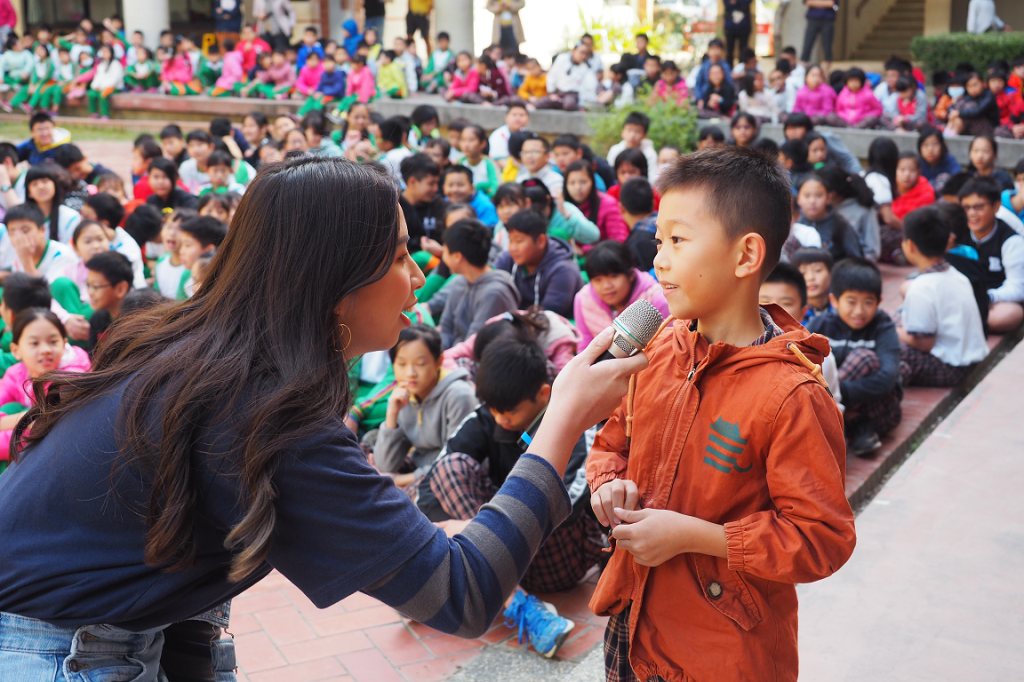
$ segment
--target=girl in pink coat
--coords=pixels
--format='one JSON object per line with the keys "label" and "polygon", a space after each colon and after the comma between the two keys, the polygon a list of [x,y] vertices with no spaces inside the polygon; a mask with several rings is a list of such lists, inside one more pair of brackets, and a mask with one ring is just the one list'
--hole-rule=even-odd
{"label": "girl in pink coat", "polygon": [[354,100],[365,104],[376,98],[377,94],[376,82],[373,73],[366,65],[365,57],[355,54],[350,57],[351,71],[348,75],[343,106],[346,110]]}
{"label": "girl in pink coat", "polygon": [[830,125],[829,118],[841,121],[835,114],[835,108],[836,92],[825,80],[824,72],[819,65],[813,65],[808,68],[805,78],[805,85],[799,89],[794,102],[793,112],[803,113],[809,116],[815,125]]}
{"label": "girl in pink coat", "polygon": [[[617,200],[596,188],[594,173],[591,163],[582,159],[572,163],[565,170],[565,198],[577,207],[587,219],[596,224],[600,231],[600,240],[613,240],[624,243],[630,232],[619,210]],[[582,249],[583,253],[589,252],[594,245],[583,245]]]}
{"label": "girl in pink coat", "polygon": [[311,52],[307,57],[306,63],[299,71],[295,86],[296,91],[303,96],[303,98],[307,97],[317,90],[323,70],[322,64],[319,55],[315,52]]}
{"label": "girl in pink coat", "polygon": [[224,40],[224,55],[222,61],[222,70],[221,75],[216,81],[209,94],[215,97],[236,96],[244,83],[245,79],[245,72],[243,67],[244,55],[241,50],[235,49],[235,42],[229,38]]}
{"label": "girl in pink coat", "polygon": [[444,96],[450,102],[469,94],[478,93],[480,85],[480,72],[474,68],[472,56],[467,52],[460,52],[456,59],[456,71],[451,77],[451,82]]}
{"label": "girl in pink coat", "polygon": [[865,86],[866,74],[859,68],[854,67],[846,72],[846,86],[837,97],[835,105],[835,112],[847,125],[862,129],[882,127],[883,107],[871,89]]}

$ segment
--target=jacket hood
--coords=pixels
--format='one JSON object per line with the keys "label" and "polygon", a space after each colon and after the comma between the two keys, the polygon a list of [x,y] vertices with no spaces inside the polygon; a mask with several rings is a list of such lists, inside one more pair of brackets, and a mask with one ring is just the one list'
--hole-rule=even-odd
{"label": "jacket hood", "polygon": [[348,19],[342,23],[342,28],[348,32],[350,36],[354,36],[359,35],[358,26],[357,22],[353,19]]}
{"label": "jacket hood", "polygon": [[459,368],[446,372],[442,372],[442,376],[438,382],[425,399],[418,405],[418,409],[422,411],[429,408],[432,403],[437,403],[449,387],[455,382],[468,380],[469,374],[467,370],[463,368]]}
{"label": "jacket hood", "polygon": [[548,245],[545,254],[537,268],[535,273],[541,273],[548,267],[560,261],[569,261],[572,257],[572,250],[568,242],[560,238],[548,236]]}
{"label": "jacket hood", "polygon": [[784,333],[763,345],[741,347],[718,343],[709,345],[706,339],[695,331],[690,331],[688,324],[675,321],[673,331],[673,343],[680,369],[688,373],[695,368],[696,374],[700,374],[712,364],[719,370],[728,367],[731,372],[771,362],[781,361],[803,367],[820,377],[820,365],[830,352],[830,347],[826,337],[809,332],[776,304],[762,306]]}

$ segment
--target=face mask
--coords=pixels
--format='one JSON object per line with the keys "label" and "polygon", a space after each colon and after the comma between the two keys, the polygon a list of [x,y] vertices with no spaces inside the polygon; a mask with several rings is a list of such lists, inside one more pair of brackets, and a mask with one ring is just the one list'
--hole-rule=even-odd
{"label": "face mask", "polygon": [[965,88],[960,86],[952,86],[948,88],[947,93],[954,100],[962,96],[965,92]]}

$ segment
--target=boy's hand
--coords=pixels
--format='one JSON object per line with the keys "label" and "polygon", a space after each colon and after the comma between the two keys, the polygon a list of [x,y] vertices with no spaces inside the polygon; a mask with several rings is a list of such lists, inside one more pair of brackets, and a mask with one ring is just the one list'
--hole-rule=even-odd
{"label": "boy's hand", "polygon": [[88,340],[90,324],[82,315],[70,315],[68,319],[65,323],[65,328],[71,340],[84,341]]}
{"label": "boy's hand", "polygon": [[615,479],[602,485],[593,494],[591,500],[592,507],[599,522],[605,526],[609,526],[613,529],[621,523],[620,518],[616,516],[615,509],[635,510],[639,499],[639,494],[637,486],[633,481],[626,479]]}
{"label": "boy's hand", "polygon": [[613,512],[622,522],[611,532],[619,547],[630,552],[639,565],[655,567],[682,553],[698,553],[723,558],[727,558],[727,545],[724,527],[701,519],[666,510],[646,509],[631,511],[616,507]]}

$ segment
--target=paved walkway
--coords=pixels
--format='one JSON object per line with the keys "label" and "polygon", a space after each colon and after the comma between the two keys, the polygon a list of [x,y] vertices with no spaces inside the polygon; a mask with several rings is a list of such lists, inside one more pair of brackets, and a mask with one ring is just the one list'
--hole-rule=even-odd
{"label": "paved walkway", "polygon": [[904,681],[1021,679],[1024,662],[1024,579],[1024,431],[1018,429],[1024,405],[1019,388],[1024,384],[1024,344],[1020,344],[938,427],[857,518],[858,544],[850,562],[835,577],[800,589],[801,680],[835,682],[869,680]]}

